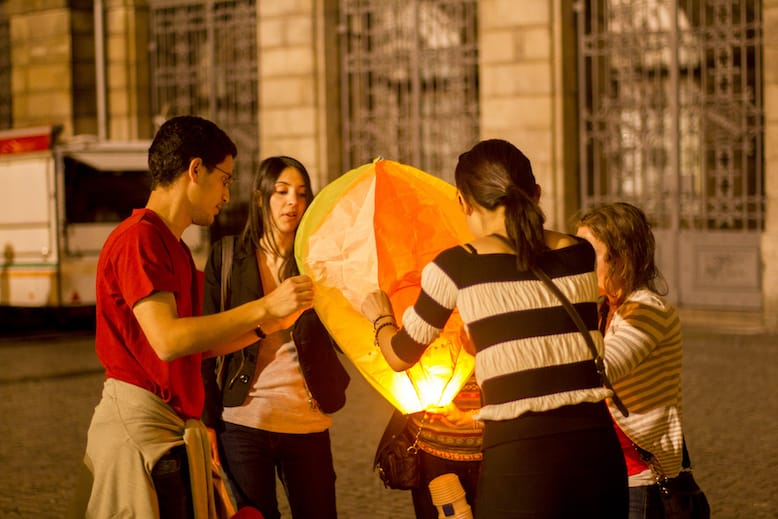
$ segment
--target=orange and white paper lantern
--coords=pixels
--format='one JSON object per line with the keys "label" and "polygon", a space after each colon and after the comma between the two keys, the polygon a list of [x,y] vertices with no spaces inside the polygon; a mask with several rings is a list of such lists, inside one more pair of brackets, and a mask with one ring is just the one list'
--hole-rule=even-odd
{"label": "orange and white paper lantern", "polygon": [[444,249],[470,241],[472,237],[456,199],[456,190],[451,184],[410,166],[387,160],[378,159],[346,173],[322,189],[305,213],[297,233],[295,255],[300,271],[313,279],[315,286],[314,307],[326,327],[343,352],[370,384],[401,412],[407,413],[448,405],[474,370],[474,358],[465,349],[466,336],[463,323],[455,310],[440,336],[425,352],[419,362],[407,371],[398,373],[391,369],[375,344],[372,324],[360,313],[361,304],[367,294],[380,288],[389,295],[399,324],[406,308],[414,303],[419,293],[422,268]]}

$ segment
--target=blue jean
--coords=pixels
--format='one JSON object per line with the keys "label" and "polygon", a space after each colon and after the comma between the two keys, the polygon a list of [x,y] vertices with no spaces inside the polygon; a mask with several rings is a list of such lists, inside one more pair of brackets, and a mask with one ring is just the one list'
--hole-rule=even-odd
{"label": "blue jean", "polygon": [[252,506],[260,510],[265,519],[276,519],[280,517],[276,495],[276,471],[285,491],[294,519],[328,519],[337,517],[335,494],[335,475],[331,450],[329,431],[306,434],[275,433],[225,422],[225,429],[220,435],[220,442],[223,453],[223,462],[232,483],[238,507]]}
{"label": "blue jean", "polygon": [[664,515],[662,508],[661,499],[659,493],[659,487],[656,485],[629,487],[629,519],[663,519]]}

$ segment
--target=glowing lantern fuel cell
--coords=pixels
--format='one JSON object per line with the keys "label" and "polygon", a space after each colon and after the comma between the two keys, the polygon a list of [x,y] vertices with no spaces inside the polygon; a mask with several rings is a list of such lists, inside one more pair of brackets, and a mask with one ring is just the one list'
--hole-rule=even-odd
{"label": "glowing lantern fuel cell", "polygon": [[421,271],[442,250],[471,240],[472,236],[456,200],[456,190],[451,184],[410,166],[387,160],[379,159],[346,173],[323,188],[305,213],[297,233],[295,255],[300,271],[313,279],[315,286],[314,306],[322,321],[343,352],[372,386],[401,412],[408,413],[448,404],[459,391],[474,370],[474,358],[464,348],[466,337],[463,323],[455,310],[438,339],[430,345],[418,363],[407,371],[398,373],[392,370],[375,344],[372,324],[360,313],[361,304],[367,294],[380,288],[389,295],[399,324],[406,308],[414,303],[420,291]]}

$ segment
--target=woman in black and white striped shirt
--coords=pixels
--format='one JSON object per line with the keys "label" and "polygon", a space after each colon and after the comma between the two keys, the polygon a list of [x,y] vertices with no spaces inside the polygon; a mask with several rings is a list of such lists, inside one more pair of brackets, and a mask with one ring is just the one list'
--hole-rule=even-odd
{"label": "woman in black and white striped shirt", "polygon": [[604,347],[597,326],[597,279],[594,270],[594,251],[588,242],[570,235],[544,229],[544,216],[538,205],[540,194],[528,158],[511,143],[495,139],[480,142],[459,157],[455,173],[459,201],[475,238],[471,243],[442,251],[422,272],[420,297],[404,314],[401,330],[393,322],[390,300],[382,291],[369,295],[361,309],[374,324],[380,349],[393,369],[400,371],[413,365],[442,329],[455,307],[459,310],[476,350],[476,376],[483,395],[483,406],[477,418],[484,422],[484,458],[477,496],[477,517],[490,519],[516,517],[549,518],[587,517],[622,518],[627,516],[626,470],[605,401],[611,393],[601,386],[587,344],[555,296],[531,271],[532,265],[542,268],[579,310],[599,351]]}

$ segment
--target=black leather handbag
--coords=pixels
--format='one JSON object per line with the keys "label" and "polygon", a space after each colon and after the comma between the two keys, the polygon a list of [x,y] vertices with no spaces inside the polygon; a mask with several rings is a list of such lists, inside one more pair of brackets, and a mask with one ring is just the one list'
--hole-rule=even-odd
{"label": "black leather handbag", "polygon": [[691,471],[684,470],[675,478],[660,479],[658,483],[665,519],[710,519],[710,507],[705,494],[698,485]]}
{"label": "black leather handbag", "polygon": [[395,409],[379,442],[374,459],[374,467],[386,488],[405,490],[416,488],[420,482],[420,474],[418,448],[418,438],[421,428],[414,435],[409,426],[409,415],[404,415]]}
{"label": "black leather handbag", "polygon": [[682,462],[682,470],[676,477],[670,478],[665,477],[656,470],[653,455],[649,452],[635,445],[634,446],[643,461],[649,464],[656,477],[665,519],[710,519],[710,507],[706,496],[695,480],[691,468],[691,463],[685,439],[682,446],[683,457]]}

